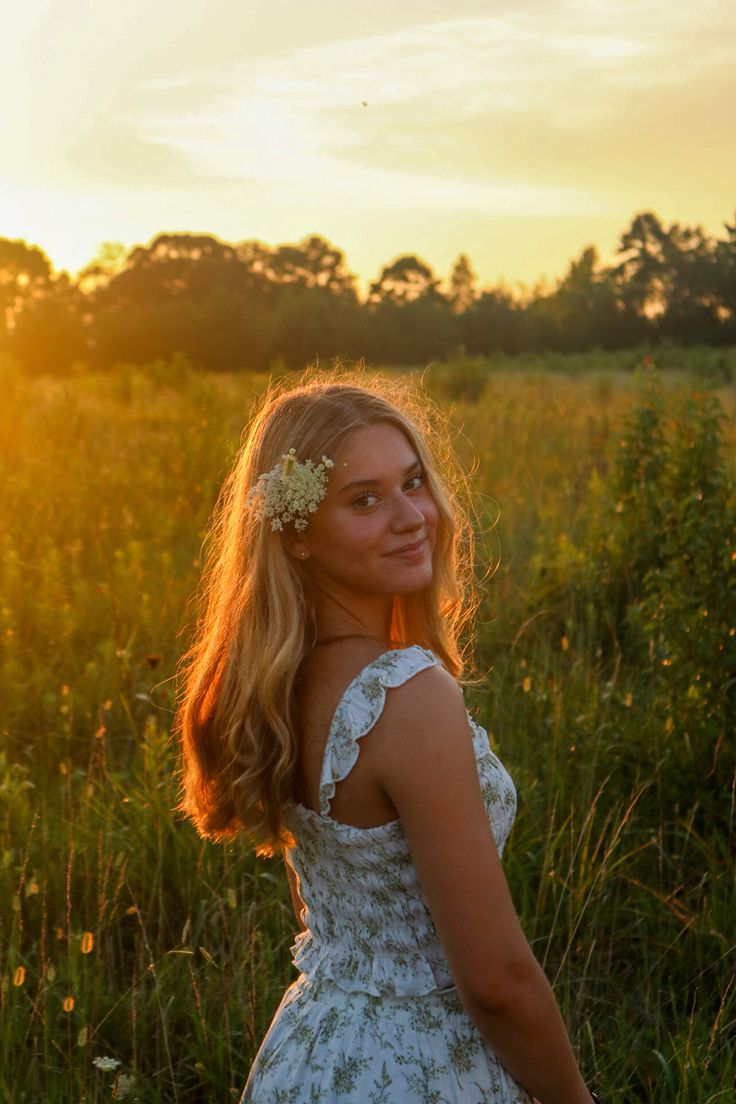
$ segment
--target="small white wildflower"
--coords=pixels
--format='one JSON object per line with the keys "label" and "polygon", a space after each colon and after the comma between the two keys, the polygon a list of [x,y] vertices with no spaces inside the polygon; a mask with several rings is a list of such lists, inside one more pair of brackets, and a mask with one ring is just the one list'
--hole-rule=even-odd
{"label": "small white wildflower", "polygon": [[121,1100],[126,1099],[132,1092],[136,1081],[132,1075],[120,1074],[117,1079],[113,1093],[114,1099]]}
{"label": "small white wildflower", "polygon": [[334,466],[334,461],[323,455],[319,464],[309,460],[299,462],[294,448],[282,456],[281,462],[270,471],[261,475],[249,493],[246,500],[248,507],[254,506],[255,517],[270,519],[272,531],[282,531],[285,524],[291,523],[298,532],[306,529],[308,522],[307,515],[314,513],[325,496],[329,470]]}
{"label": "small white wildflower", "polygon": [[113,1072],[121,1065],[120,1061],[111,1057],[96,1057],[92,1060],[92,1064],[97,1068],[104,1072]]}

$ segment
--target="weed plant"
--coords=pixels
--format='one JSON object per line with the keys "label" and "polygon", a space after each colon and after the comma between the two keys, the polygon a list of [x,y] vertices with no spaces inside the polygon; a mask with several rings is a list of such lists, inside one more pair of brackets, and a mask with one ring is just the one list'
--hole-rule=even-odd
{"label": "weed plant", "polygon": [[[526,932],[556,988],[586,1075],[610,1102],[713,1104],[734,1098],[736,1009],[734,989],[733,724],[733,420],[721,417],[713,397],[692,395],[693,351],[688,365],[668,374],[664,388],[640,392],[633,374],[608,364],[585,373],[577,363],[497,366],[469,390],[458,383],[445,397],[480,498],[478,575],[490,573],[479,627],[478,684],[466,694],[518,784],[521,805],[505,863]],[[236,1100],[260,1038],[292,973],[288,950],[296,927],[279,863],[256,860],[242,846],[205,844],[171,812],[177,795],[170,733],[173,668],[186,643],[207,518],[262,378],[206,377],[164,362],[65,380],[25,380],[5,365],[0,426],[0,1099],[26,1104],[127,1099],[149,1104]],[[733,410],[733,390],[721,382],[720,405]]]}

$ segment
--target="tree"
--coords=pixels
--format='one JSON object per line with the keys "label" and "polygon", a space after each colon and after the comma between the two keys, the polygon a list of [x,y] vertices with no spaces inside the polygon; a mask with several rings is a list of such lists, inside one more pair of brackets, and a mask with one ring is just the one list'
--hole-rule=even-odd
{"label": "tree", "polygon": [[[226,368],[241,367],[244,363],[261,365],[263,354],[263,325],[258,313],[264,303],[267,278],[263,271],[264,249],[237,247],[209,235],[161,234],[146,246],[131,250],[121,269],[100,280],[89,294],[92,315],[91,350],[98,363],[129,359],[138,362],[182,352],[195,364]],[[252,343],[243,332],[247,321],[255,327]],[[91,277],[98,279],[102,265],[92,266]]]}
{"label": "tree", "polygon": [[719,306],[716,243],[699,227],[682,227],[675,223],[669,230],[667,246],[668,277],[669,281],[667,305],[660,324],[661,331],[668,336],[684,342],[710,340],[720,323],[718,307]]}
{"label": "tree", "polygon": [[718,320],[717,267],[717,246],[700,227],[682,227],[676,222],[666,229],[654,213],[643,213],[635,217],[629,228],[622,236],[618,251],[624,259],[612,271],[624,307],[634,315],[656,321],[659,332],[684,340],[702,339]]}
{"label": "tree", "polygon": [[469,309],[475,301],[476,297],[475,287],[476,275],[466,254],[461,253],[455,262],[450,276],[448,293],[447,297],[455,313],[462,313]]}
{"label": "tree", "polygon": [[667,232],[656,215],[649,211],[636,216],[619,241],[618,253],[623,257],[620,264],[612,270],[617,281],[622,298],[627,308],[637,315],[650,317],[665,312],[667,296]]}
{"label": "tree", "polygon": [[100,244],[94,258],[78,273],[76,282],[79,289],[85,294],[93,292],[99,287],[108,284],[111,278],[125,267],[126,259],[126,248],[122,243],[108,241]]}
{"label": "tree", "polygon": [[298,289],[320,288],[334,295],[345,295],[355,298],[355,276],[346,269],[344,254],[319,235],[311,235],[296,245],[282,245],[270,254],[263,271],[271,283]]}
{"label": "tree", "polygon": [[146,247],[137,247],[130,252],[122,269],[113,275],[95,294],[95,299],[105,306],[148,305],[173,299],[195,299],[216,287],[228,287],[243,290],[253,290],[264,283],[264,277],[256,274],[244,262],[237,248],[210,235],[180,234],[160,234]]}
{"label": "tree", "polygon": [[0,239],[0,327],[3,345],[28,373],[63,373],[85,353],[84,325],[84,299],[65,273],[54,273],[49,259],[42,250],[21,240]]}
{"label": "tree", "polygon": [[715,284],[718,301],[718,314],[723,328],[721,340],[736,341],[736,226],[725,223],[726,238],[717,242],[715,254]]}
{"label": "tree", "polygon": [[530,318],[535,321],[544,344],[566,351],[588,348],[595,344],[610,347],[620,344],[622,336],[621,313],[615,288],[608,270],[601,268],[596,247],[588,246],[570,265],[568,271],[551,294],[537,297],[530,307]]}
{"label": "tree", "polygon": [[355,297],[331,293],[322,287],[285,289],[276,301],[271,318],[271,332],[274,349],[273,356],[280,356],[290,368],[299,368],[318,359],[322,363],[328,363],[336,357],[352,360],[358,359],[366,352],[362,334],[366,312]]}
{"label": "tree", "polygon": [[84,322],[85,298],[64,273],[46,286],[42,292],[26,300],[16,314],[10,342],[10,350],[27,373],[37,375],[62,375],[67,373],[74,363],[83,359],[86,353],[86,338]]}
{"label": "tree", "polygon": [[501,286],[496,288],[484,290],[473,303],[457,320],[460,327],[462,344],[469,354],[478,354],[486,356],[495,351],[515,353],[528,348],[528,328],[523,305],[508,288]]}
{"label": "tree", "polygon": [[45,292],[51,283],[52,275],[51,263],[45,253],[38,247],[28,245],[25,241],[0,238],[0,323],[9,331],[14,328],[17,313],[22,309],[23,303]]}
{"label": "tree", "polygon": [[443,298],[438,290],[439,281],[434,275],[430,266],[414,255],[404,255],[383,268],[377,281],[370,286],[368,301],[372,303],[389,302],[397,304],[405,304],[423,298],[434,298],[439,300]]}

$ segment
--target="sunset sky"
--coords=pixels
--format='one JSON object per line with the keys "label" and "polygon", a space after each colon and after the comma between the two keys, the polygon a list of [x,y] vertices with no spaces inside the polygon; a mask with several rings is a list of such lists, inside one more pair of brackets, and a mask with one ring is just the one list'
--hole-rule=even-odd
{"label": "sunset sky", "polygon": [[232,242],[254,238],[275,245],[319,233],[341,248],[363,285],[401,253],[418,253],[444,278],[461,250],[469,255],[482,285],[555,278],[586,244],[596,243],[607,261],[633,214],[645,210],[719,234],[736,209],[736,5],[717,0],[519,0],[514,4],[475,0],[350,0],[129,0],[124,4],[105,0],[23,1],[4,9],[0,47],[1,138],[0,235],[39,244],[57,267],[74,271],[90,260],[103,240],[142,245],[160,231],[210,232]]}

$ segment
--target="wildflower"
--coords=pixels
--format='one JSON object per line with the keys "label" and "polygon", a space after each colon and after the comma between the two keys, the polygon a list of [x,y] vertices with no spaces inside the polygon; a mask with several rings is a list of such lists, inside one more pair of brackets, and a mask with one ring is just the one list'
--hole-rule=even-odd
{"label": "wildflower", "polygon": [[248,507],[255,505],[254,517],[270,519],[272,531],[282,531],[285,524],[292,523],[298,532],[307,528],[309,514],[314,513],[325,496],[329,470],[334,466],[333,461],[324,455],[319,463],[309,460],[299,462],[293,447],[272,470],[261,475],[247,497],[246,503]]}
{"label": "wildflower", "polygon": [[92,950],[94,946],[94,937],[93,932],[87,931],[83,933],[81,941],[80,948],[82,954],[89,954]]}
{"label": "wildflower", "polygon": [[130,1095],[134,1088],[135,1080],[133,1075],[119,1074],[116,1080],[113,1092],[114,1099],[122,1100]]}
{"label": "wildflower", "polygon": [[18,966],[15,970],[13,977],[13,987],[19,987],[23,986],[25,980],[26,974],[25,968],[22,966]]}
{"label": "wildflower", "polygon": [[95,1067],[104,1072],[113,1072],[122,1064],[119,1060],[106,1056],[104,1057],[95,1057],[92,1061],[92,1063]]}

